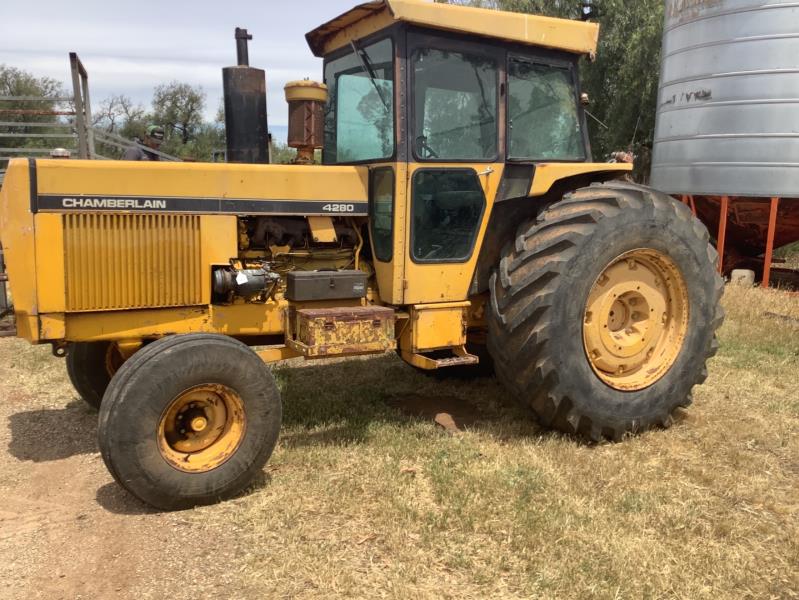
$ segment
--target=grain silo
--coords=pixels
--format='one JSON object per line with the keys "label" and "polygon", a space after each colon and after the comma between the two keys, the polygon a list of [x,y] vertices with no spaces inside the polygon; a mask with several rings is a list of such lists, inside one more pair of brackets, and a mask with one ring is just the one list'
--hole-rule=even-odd
{"label": "grain silo", "polygon": [[724,272],[739,265],[764,270],[764,283],[768,283],[772,249],[799,240],[799,2],[788,0],[666,0],[666,16],[651,185],[684,199],[716,235],[723,256]]}

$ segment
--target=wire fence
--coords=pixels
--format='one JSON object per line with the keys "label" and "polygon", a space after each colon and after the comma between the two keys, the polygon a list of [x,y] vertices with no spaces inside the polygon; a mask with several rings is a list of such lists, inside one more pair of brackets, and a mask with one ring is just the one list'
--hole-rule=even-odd
{"label": "wire fence", "polygon": [[[3,181],[10,159],[22,157],[42,157],[51,155],[55,149],[68,150],[70,158],[107,160],[122,157],[127,150],[133,147],[145,148],[136,140],[131,140],[97,127],[93,126],[89,89],[88,73],[76,53],[69,53],[73,96],[60,96],[0,95],[0,186]],[[177,157],[146,147],[147,152],[158,156],[161,161],[181,161]]]}

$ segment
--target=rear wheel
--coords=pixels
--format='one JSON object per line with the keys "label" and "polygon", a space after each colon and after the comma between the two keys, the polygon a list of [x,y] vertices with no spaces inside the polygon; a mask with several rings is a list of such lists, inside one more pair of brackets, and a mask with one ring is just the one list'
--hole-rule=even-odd
{"label": "rear wheel", "polygon": [[532,407],[542,424],[597,440],[603,438],[620,439],[625,433],[671,424],[673,409],[690,404],[692,387],[706,378],[705,360],[716,352],[715,332],[724,317],[719,303],[724,283],[716,271],[717,256],[705,228],[685,207],[662,193],[632,184],[615,182],[578,190],[549,208],[535,221],[521,227],[514,245],[507,249],[491,282],[492,300],[489,315],[489,347],[499,379]]}
{"label": "rear wheel", "polygon": [[67,349],[66,362],[67,372],[72,385],[84,401],[95,409],[99,409],[104,394],[113,376],[125,360],[114,342],[79,342],[69,344]]}
{"label": "rear wheel", "polygon": [[280,396],[270,370],[252,350],[240,342],[221,335],[193,334],[164,338],[142,349],[119,369],[107,391],[101,407],[98,432],[101,452],[107,467],[118,482],[136,497],[160,509],[174,510],[212,503],[236,494],[248,486],[269,458],[277,441],[282,415]]}

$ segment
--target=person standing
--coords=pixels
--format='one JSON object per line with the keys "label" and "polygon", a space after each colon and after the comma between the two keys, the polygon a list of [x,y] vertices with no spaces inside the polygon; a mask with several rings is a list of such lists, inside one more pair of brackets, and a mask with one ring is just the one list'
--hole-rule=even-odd
{"label": "person standing", "polygon": [[154,152],[149,151],[148,149],[158,150],[164,140],[164,131],[163,127],[156,125],[149,125],[146,130],[143,145],[137,145],[126,150],[122,160],[140,161],[144,160],[151,161],[156,161],[160,160],[159,155]]}

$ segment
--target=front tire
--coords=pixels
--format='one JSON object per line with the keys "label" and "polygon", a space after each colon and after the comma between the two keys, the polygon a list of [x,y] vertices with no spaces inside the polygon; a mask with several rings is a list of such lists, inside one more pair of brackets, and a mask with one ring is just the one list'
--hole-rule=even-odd
{"label": "front tire", "polygon": [[107,390],[101,406],[98,433],[101,453],[106,465],[118,483],[139,499],[159,509],[176,510],[212,503],[231,497],[246,488],[265,464],[275,447],[282,419],[282,407],[279,392],[269,369],[253,351],[241,342],[222,335],[192,334],[164,338],[144,347],[119,369]]}
{"label": "front tire", "polygon": [[613,182],[578,190],[547,209],[538,219],[521,227],[514,244],[506,249],[497,272],[492,276],[488,342],[499,380],[531,407],[543,425],[593,440],[622,438],[626,434],[671,424],[674,409],[690,405],[692,388],[706,379],[706,360],[716,352],[715,332],[724,318],[719,303],[724,283],[716,271],[717,253],[708,242],[707,230],[685,207],[664,194],[633,184]]}

